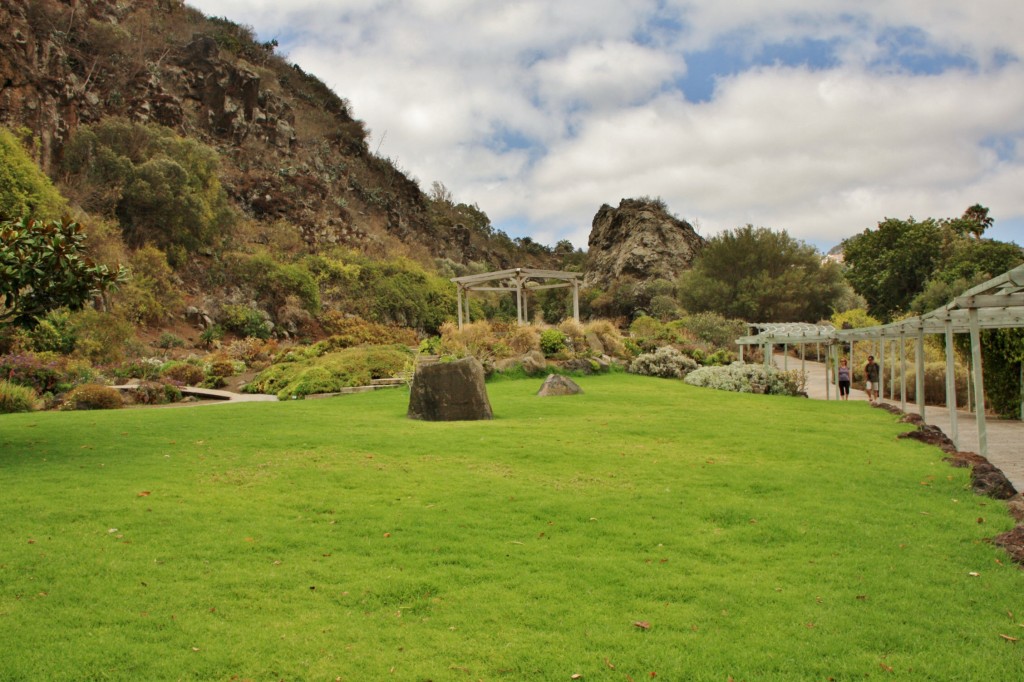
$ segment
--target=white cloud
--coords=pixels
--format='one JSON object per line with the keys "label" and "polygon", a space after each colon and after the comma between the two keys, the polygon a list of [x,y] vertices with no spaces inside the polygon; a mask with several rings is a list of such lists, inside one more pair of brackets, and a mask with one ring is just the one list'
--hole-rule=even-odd
{"label": "white cloud", "polygon": [[[678,213],[701,224],[704,235],[750,222],[785,230],[824,248],[889,216],[948,216],[978,201],[988,206],[997,220],[1024,222],[1024,201],[1019,190],[1024,172],[1024,43],[1024,15],[1011,0],[904,0],[735,0],[643,0],[507,0],[347,0],[343,3],[303,0],[197,0],[202,11],[253,25],[263,40],[278,36],[288,57],[335,88],[374,133],[371,143],[426,185],[442,180],[460,200],[478,203],[498,226],[515,225],[545,244],[567,237],[583,247],[599,205],[638,195],[659,195]],[[834,51],[813,68],[775,64],[721,70],[709,101],[688,102],[677,84],[688,76],[687,54],[726,47],[751,60],[767,45],[798,46],[827,41]],[[911,73],[899,66],[908,53],[930,63],[936,73]]]}

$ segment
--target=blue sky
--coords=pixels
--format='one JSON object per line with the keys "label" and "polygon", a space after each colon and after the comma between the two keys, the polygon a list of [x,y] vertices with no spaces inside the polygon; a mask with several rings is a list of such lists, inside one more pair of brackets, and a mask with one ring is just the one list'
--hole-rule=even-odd
{"label": "blue sky", "polygon": [[444,183],[459,201],[479,204],[497,228],[550,245],[564,238],[585,249],[593,216],[604,202],[615,206],[623,197],[657,196],[707,236],[748,223],[783,230],[824,250],[888,217],[952,217],[976,202],[988,206],[996,222],[988,236],[1024,244],[1024,8],[1005,0],[636,0],[190,0],[200,11],[251,25],[261,39],[278,38],[281,54],[331,85],[373,132],[369,147],[394,160],[428,189],[435,180]]}

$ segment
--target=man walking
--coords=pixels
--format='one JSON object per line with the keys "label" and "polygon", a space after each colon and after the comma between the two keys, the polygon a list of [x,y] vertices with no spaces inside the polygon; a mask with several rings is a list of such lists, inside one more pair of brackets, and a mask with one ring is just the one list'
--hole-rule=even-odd
{"label": "man walking", "polygon": [[879,365],[875,361],[873,356],[868,356],[868,361],[865,367],[865,373],[866,385],[865,389],[870,402],[875,402],[878,398]]}

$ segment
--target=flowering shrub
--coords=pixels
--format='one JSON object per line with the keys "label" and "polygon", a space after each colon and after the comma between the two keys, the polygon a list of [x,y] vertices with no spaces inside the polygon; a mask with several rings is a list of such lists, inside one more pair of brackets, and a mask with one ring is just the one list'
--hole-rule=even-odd
{"label": "flowering shrub", "polygon": [[0,379],[5,379],[13,383],[31,387],[39,394],[54,393],[66,390],[74,385],[91,379],[94,372],[87,362],[73,359],[51,353],[35,353],[25,352],[0,356]]}
{"label": "flowering shrub", "polygon": [[628,367],[629,373],[666,378],[682,378],[698,368],[696,361],[670,346],[664,346],[651,353],[644,353],[635,358]]}
{"label": "flowering shrub", "polygon": [[803,393],[805,385],[805,377],[798,370],[782,371],[772,368],[765,369],[763,365],[734,363],[726,366],[708,366],[699,368],[686,376],[684,381],[690,385],[744,393],[787,395],[795,396]]}

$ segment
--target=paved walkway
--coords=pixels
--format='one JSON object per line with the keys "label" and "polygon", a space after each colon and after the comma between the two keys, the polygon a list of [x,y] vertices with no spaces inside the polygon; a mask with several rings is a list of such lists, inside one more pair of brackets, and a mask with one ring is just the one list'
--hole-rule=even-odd
{"label": "paved walkway", "polygon": [[[278,399],[275,395],[257,394],[244,394],[221,390],[184,386],[179,388],[183,395],[193,396],[200,399],[210,401],[203,404],[214,404],[232,402],[254,402],[277,401]],[[134,388],[138,384],[123,384],[112,387],[119,390],[128,390]]]}
{"label": "paved walkway", "polygon": [[[989,461],[1001,470],[1019,492],[1024,492],[1024,422],[1017,420],[1005,420],[989,417],[986,421],[986,427]],[[959,441],[958,446],[961,451],[980,452],[975,414],[958,409],[957,418]],[[807,361],[805,365],[807,374],[807,394],[814,399],[826,399],[825,367],[823,363]],[[948,436],[952,436],[949,410],[941,406],[926,406],[924,416],[926,423],[936,426]],[[851,388],[850,400],[867,401],[866,392]],[[789,357],[785,362],[790,370],[801,369],[801,359]],[[917,403],[907,402],[905,412],[917,413]],[[837,392],[835,386],[829,386],[829,398],[835,401]],[[775,355],[776,367],[782,368],[784,364],[783,357]],[[895,401],[885,400],[886,403],[900,405],[899,399]]]}

